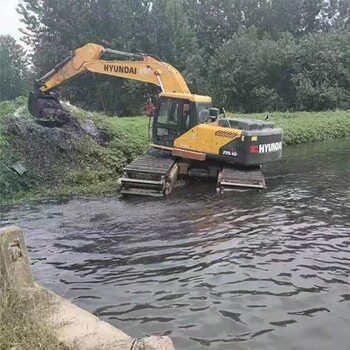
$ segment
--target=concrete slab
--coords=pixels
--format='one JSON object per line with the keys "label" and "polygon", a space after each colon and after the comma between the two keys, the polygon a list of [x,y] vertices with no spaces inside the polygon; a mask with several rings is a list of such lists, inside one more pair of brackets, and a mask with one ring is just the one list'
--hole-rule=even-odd
{"label": "concrete slab", "polygon": [[0,287],[6,285],[12,287],[33,287],[34,285],[28,254],[24,239],[24,234],[22,230],[13,226],[0,229]]}

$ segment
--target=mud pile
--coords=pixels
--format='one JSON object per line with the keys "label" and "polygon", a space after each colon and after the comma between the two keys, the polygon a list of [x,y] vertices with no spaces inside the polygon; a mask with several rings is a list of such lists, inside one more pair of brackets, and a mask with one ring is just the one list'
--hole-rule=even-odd
{"label": "mud pile", "polygon": [[27,190],[31,187],[52,186],[63,183],[72,171],[83,172],[89,162],[94,163],[95,159],[86,159],[89,155],[85,148],[106,147],[110,140],[107,134],[99,130],[95,122],[87,118],[79,119],[69,115],[69,120],[63,125],[43,123],[30,117],[25,108],[21,106],[12,114],[0,119],[2,138],[6,140],[8,146],[7,155],[2,157],[2,170],[0,176],[4,185],[2,195],[8,195],[14,189],[20,189]]}

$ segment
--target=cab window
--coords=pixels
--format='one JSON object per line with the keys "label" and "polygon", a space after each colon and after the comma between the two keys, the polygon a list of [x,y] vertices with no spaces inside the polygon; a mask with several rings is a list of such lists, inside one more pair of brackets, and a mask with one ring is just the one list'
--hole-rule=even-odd
{"label": "cab window", "polygon": [[165,101],[161,103],[158,116],[158,123],[163,124],[169,125],[176,126],[178,121],[178,114],[179,104],[176,102],[169,101]]}
{"label": "cab window", "polygon": [[166,101],[161,103],[158,116],[158,123],[165,124],[169,123],[168,122],[169,114],[171,106],[171,102],[170,101]]}
{"label": "cab window", "polygon": [[185,100],[177,99],[163,99],[160,103],[158,111],[154,121],[153,130],[156,141],[167,145],[171,145],[172,141],[190,128],[192,123],[191,118],[192,112],[192,108],[190,102]]}

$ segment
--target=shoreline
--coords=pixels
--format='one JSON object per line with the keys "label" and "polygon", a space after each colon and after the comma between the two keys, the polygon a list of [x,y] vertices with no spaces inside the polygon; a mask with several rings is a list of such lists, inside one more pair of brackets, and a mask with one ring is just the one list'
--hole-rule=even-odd
{"label": "shoreline", "polygon": [[0,262],[2,267],[0,271],[0,319],[5,322],[0,323],[0,347],[8,349],[30,349],[63,350],[67,349],[78,350],[112,349],[127,350],[131,349],[168,350],[175,350],[172,340],[166,336],[149,335],[139,339],[131,337],[123,331],[102,320],[91,313],[75,305],[66,299],[38,284],[34,281],[29,257],[25,241],[24,233],[20,228],[13,226],[0,228]]}
{"label": "shoreline", "polygon": [[[77,196],[98,197],[118,195],[118,179],[124,164],[130,162],[148,148],[148,117],[126,117],[122,118],[105,116],[99,113],[85,111],[76,107],[68,106],[72,117],[72,125],[61,128],[46,128],[37,124],[25,108],[26,98],[22,97],[15,100],[0,103],[0,162],[2,170],[0,176],[1,206],[14,205],[25,201],[67,198]],[[228,117],[263,119],[269,114],[269,120],[284,130],[284,146],[315,143],[350,137],[350,111],[313,112],[241,114],[228,113]],[[25,172],[21,175],[14,170],[14,165],[24,166]]]}

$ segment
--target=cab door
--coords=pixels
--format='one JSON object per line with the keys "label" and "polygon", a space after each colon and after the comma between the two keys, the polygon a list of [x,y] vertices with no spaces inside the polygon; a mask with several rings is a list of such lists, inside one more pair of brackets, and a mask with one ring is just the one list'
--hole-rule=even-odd
{"label": "cab door", "polygon": [[161,98],[156,110],[153,125],[153,143],[173,147],[174,140],[187,131],[190,127],[190,105],[189,101],[171,98]]}

